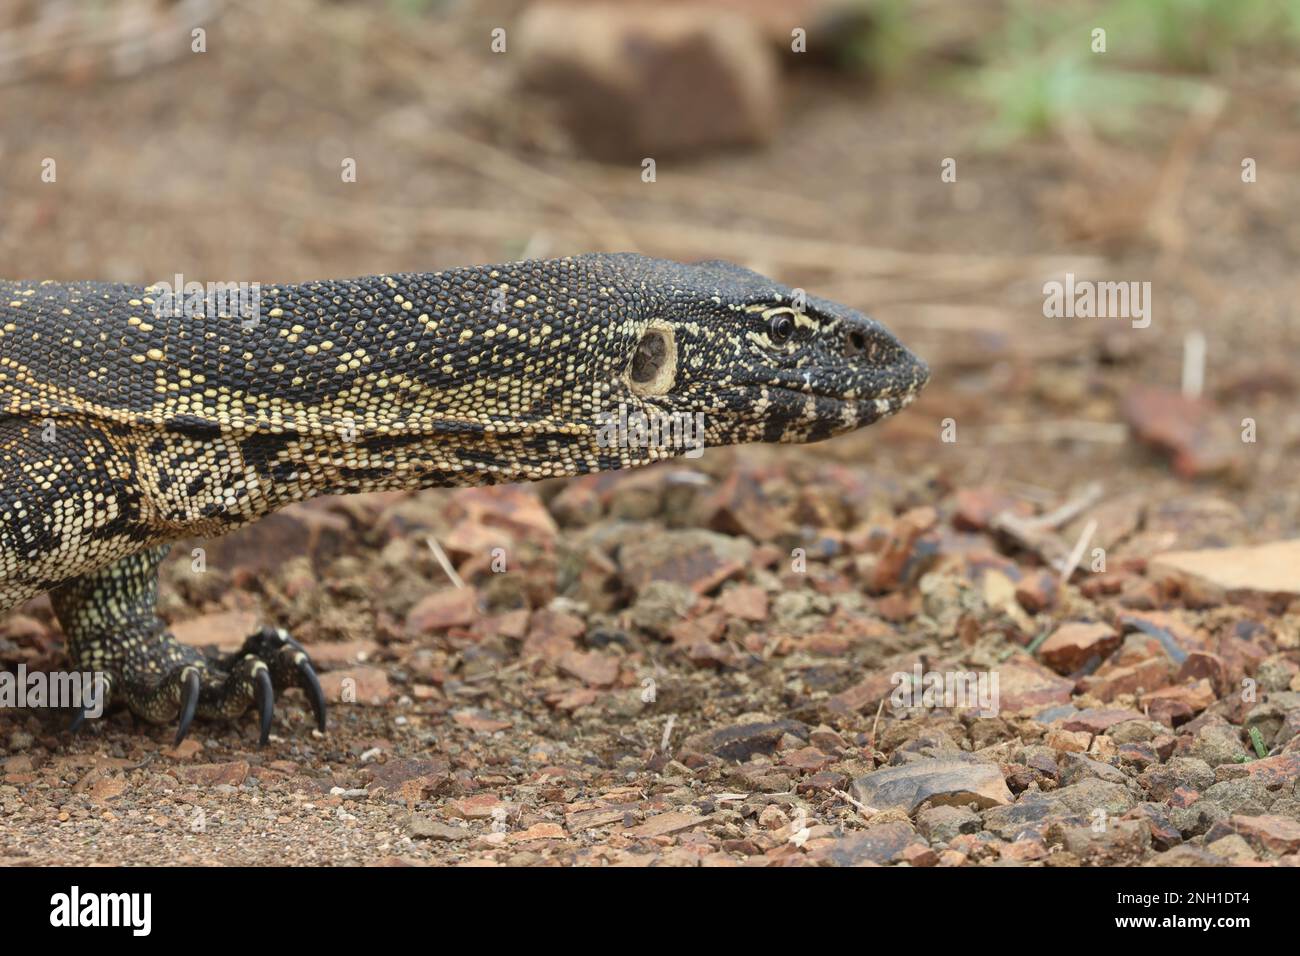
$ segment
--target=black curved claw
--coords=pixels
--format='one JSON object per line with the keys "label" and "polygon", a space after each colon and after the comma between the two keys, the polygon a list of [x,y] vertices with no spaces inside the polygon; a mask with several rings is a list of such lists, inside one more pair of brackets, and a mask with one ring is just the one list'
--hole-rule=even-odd
{"label": "black curved claw", "polygon": [[260,712],[260,730],[259,747],[264,745],[268,742],[273,713],[274,697],[274,692],[269,671],[265,666],[258,668],[254,675],[255,687],[255,702]]}
{"label": "black curved claw", "polygon": [[304,690],[310,702],[318,724],[319,730],[324,733],[326,726],[326,702],[320,682],[308,658],[304,654],[296,660],[296,667],[304,683]]}
{"label": "black curved claw", "polygon": [[182,696],[179,725],[174,745],[178,746],[185,738],[195,715],[200,693],[200,679],[197,669],[188,669],[185,674],[185,683]]}
{"label": "black curved claw", "polygon": [[67,729],[70,734],[75,734],[83,725],[86,719],[86,708],[83,706],[78,708],[78,711],[71,721]]}

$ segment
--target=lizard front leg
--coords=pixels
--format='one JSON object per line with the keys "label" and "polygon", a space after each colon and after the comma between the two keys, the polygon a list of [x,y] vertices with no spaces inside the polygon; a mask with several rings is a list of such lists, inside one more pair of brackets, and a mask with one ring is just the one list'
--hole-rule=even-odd
{"label": "lizard front leg", "polygon": [[240,651],[223,657],[206,655],[176,641],[155,613],[158,565],[169,550],[163,545],[132,554],[104,568],[74,578],[51,591],[52,604],[68,639],[69,653],[77,667],[103,673],[111,699],[123,701],[132,713],[154,724],[178,720],[177,744],[186,736],[194,717],[233,719],[255,705],[260,716],[260,743],[268,740],[275,696],[279,691],[296,686],[306,691],[321,730],[325,728],[325,702],[321,688],[304,648],[282,631],[265,627],[247,639]]}

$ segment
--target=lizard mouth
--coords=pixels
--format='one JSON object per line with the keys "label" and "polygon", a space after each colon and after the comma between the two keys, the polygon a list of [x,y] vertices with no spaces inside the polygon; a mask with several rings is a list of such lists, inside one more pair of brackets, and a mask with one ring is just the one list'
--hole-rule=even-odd
{"label": "lizard mouth", "polygon": [[775,385],[766,387],[771,391],[802,401],[814,400],[824,413],[827,403],[841,411],[852,409],[852,420],[859,426],[871,424],[900,412],[911,404],[920,392],[920,386],[901,393],[896,393],[885,396],[856,396],[850,397],[830,391],[795,387],[783,385]]}
{"label": "lizard mouth", "polygon": [[866,412],[871,421],[894,414],[911,404],[929,381],[930,373],[927,363],[910,353],[905,353],[900,360],[882,369],[869,371],[864,381],[850,379],[844,385],[830,384],[845,380],[846,369],[821,369],[813,368],[794,370],[782,375],[783,380],[765,387],[789,395],[856,406]]}

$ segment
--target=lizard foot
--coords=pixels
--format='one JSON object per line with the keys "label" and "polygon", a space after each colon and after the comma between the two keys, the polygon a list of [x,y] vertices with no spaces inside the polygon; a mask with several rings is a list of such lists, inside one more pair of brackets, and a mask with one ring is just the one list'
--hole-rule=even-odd
{"label": "lizard foot", "polygon": [[[150,655],[139,643],[118,666],[109,668],[102,705],[106,710],[112,699],[120,697],[132,714],[156,725],[178,720],[176,745],[185,739],[195,717],[234,719],[253,706],[259,715],[259,746],[268,743],[275,698],[284,690],[296,686],[304,690],[322,732],[326,726],[326,703],[321,686],[305,649],[282,629],[265,627],[246,639],[241,649],[227,656],[205,656],[193,648],[178,644],[165,631],[155,645],[158,654]],[[84,710],[74,718],[71,729],[75,731],[84,720]]]}
{"label": "lizard foot", "polygon": [[[295,686],[305,691],[321,730],[325,729],[325,698],[305,649],[282,629],[262,628],[249,637],[238,651],[231,655],[207,654],[176,641],[156,614],[158,563],[166,553],[166,546],[138,552],[95,572],[70,580],[51,592],[51,600],[68,639],[68,652],[78,667],[104,676],[104,699],[98,705],[107,710],[110,696],[124,702],[133,715],[153,723],[179,722],[176,743],[184,739],[195,717],[234,719],[255,706],[260,718],[260,744],[268,741],[275,697],[281,691]],[[84,715],[78,715],[73,727],[80,724]]]}
{"label": "lizard foot", "polygon": [[[218,667],[232,675],[251,668],[254,685],[252,702],[258,705],[262,718],[262,743],[266,743],[274,697],[284,690],[293,687],[301,688],[309,700],[319,729],[323,732],[326,727],[326,703],[323,691],[306,650],[282,628],[263,627],[246,639],[241,649],[218,663]],[[204,714],[200,698],[200,714]],[[270,680],[263,679],[263,672]]]}

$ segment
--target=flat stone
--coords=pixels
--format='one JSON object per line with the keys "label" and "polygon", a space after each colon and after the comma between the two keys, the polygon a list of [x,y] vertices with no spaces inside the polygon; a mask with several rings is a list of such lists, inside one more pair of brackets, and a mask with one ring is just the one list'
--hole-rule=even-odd
{"label": "flat stone", "polygon": [[768,618],[769,604],[766,592],[760,587],[753,585],[738,585],[728,589],[721,594],[718,600],[718,608],[728,616],[755,622],[760,622]]}
{"label": "flat stone", "polygon": [[1093,674],[1080,680],[1080,689],[1100,700],[1108,703],[1123,695],[1155,690],[1169,685],[1171,677],[1171,667],[1169,661],[1158,658],[1149,658],[1138,663],[1127,665],[1118,665],[1107,662]]}
{"label": "flat stone", "polygon": [[1171,725],[1180,724],[1209,707],[1217,699],[1209,679],[1203,678],[1194,682],[1177,684],[1140,695],[1139,702],[1153,719],[1166,720]]}
{"label": "flat stone", "polygon": [[1019,517],[1028,517],[1032,512],[1032,506],[1027,502],[1018,500],[1001,488],[993,486],[958,488],[954,495],[955,507],[951,522],[957,529],[971,531],[982,531],[988,528],[996,517],[1008,510]]}
{"label": "flat stone", "polygon": [[1023,838],[1003,845],[998,848],[1001,859],[1006,861],[1023,862],[1038,860],[1048,856],[1048,849],[1042,840],[1031,836]]}
{"label": "flat stone", "polygon": [[372,666],[359,666],[348,670],[332,671],[318,675],[326,701],[371,706],[384,706],[391,696],[387,671],[383,668]]}
{"label": "flat stone", "polygon": [[1092,660],[1105,658],[1120,645],[1120,635],[1112,626],[1101,622],[1066,622],[1056,629],[1039,648],[1039,658],[1059,674],[1070,674],[1079,670]]}
{"label": "flat stone", "polygon": [[948,844],[959,835],[977,833],[982,827],[979,815],[965,806],[941,805],[921,810],[917,817],[917,828],[929,841]]}
{"label": "flat stone", "polygon": [[626,580],[638,593],[653,581],[667,581],[684,585],[697,594],[709,593],[727,580],[744,572],[753,553],[753,544],[746,539],[731,537],[710,531],[695,529],[669,532],[637,538],[627,542],[619,550],[618,559]]}
{"label": "flat stone", "polygon": [[931,849],[919,843],[911,843],[904,847],[894,858],[899,861],[914,867],[930,867],[938,864],[938,855]]}
{"label": "flat stone", "polygon": [[586,632],[586,625],[582,618],[565,612],[543,609],[532,614],[526,638],[519,654],[524,660],[536,657],[557,663],[567,653],[576,649],[576,641]]}
{"label": "flat stone", "polygon": [[1221,723],[1213,723],[1202,726],[1195,736],[1190,753],[1214,767],[1224,764],[1242,763],[1248,758],[1248,754],[1240,739],[1239,731],[1233,726]]}
{"label": "flat stone", "polygon": [[1208,851],[1230,862],[1239,863],[1253,862],[1258,859],[1256,852],[1244,838],[1235,833],[1230,833],[1225,836],[1221,836],[1211,841],[1207,838],[1205,846]]}
{"label": "flat stone", "polygon": [[1136,384],[1124,395],[1121,404],[1122,413],[1136,437],[1169,455],[1174,472],[1187,479],[1233,472],[1240,468],[1243,456],[1240,436],[1214,403],[1204,398],[1189,398],[1177,390],[1146,384]]}
{"label": "flat stone", "polygon": [[[208,567],[228,569],[235,568],[257,576],[280,571],[291,561],[306,555],[318,569],[356,543],[350,520],[335,511],[337,504],[328,498],[296,503],[219,538],[196,540],[192,545],[205,549]],[[191,550],[191,542],[178,544],[174,553],[188,554]]]}
{"label": "flat stone", "polygon": [[1300,752],[1293,752],[1244,763],[1234,762],[1215,769],[1216,778],[1225,779],[1245,775],[1261,782],[1270,789],[1291,786],[1300,776]]}
{"label": "flat stone", "polygon": [[508,814],[514,811],[513,805],[503,802],[495,794],[484,793],[451,800],[447,805],[447,812],[454,816],[469,820],[487,820],[492,818],[494,814],[503,811]]}
{"label": "flat stone", "polygon": [[1008,841],[1016,841],[1027,835],[1041,834],[1052,819],[1069,813],[1052,794],[1035,791],[1024,791],[1013,805],[994,807],[981,813],[984,828]]}
{"label": "flat stone", "polygon": [[1152,557],[1149,566],[1149,575],[1154,578],[1164,576],[1189,577],[1229,594],[1283,595],[1300,596],[1300,539],[1288,539],[1261,545],[1188,551],[1169,552]]}
{"label": "flat stone", "polygon": [[671,835],[693,828],[710,819],[691,810],[665,812],[649,818],[640,824],[623,830],[622,835],[633,838],[650,838]]}
{"label": "flat stone", "polygon": [[880,701],[890,696],[897,686],[892,669],[882,669],[872,673],[856,684],[829,698],[824,706],[828,712],[834,714],[847,714],[865,711],[877,706]]}
{"label": "flat stone", "polygon": [[1155,856],[1146,862],[1146,866],[1161,867],[1215,867],[1224,865],[1224,859],[1202,848],[1187,844],[1180,844]]}
{"label": "flat stone", "polygon": [[1065,827],[1051,827],[1048,832],[1049,840],[1062,843],[1068,851],[1087,863],[1097,865],[1112,865],[1127,862],[1134,862],[1142,857],[1150,845],[1151,837],[1149,825],[1145,819],[1132,820],[1112,820],[1099,830],[1095,826]]}
{"label": "flat stone", "polygon": [[1077,814],[1089,819],[1099,808],[1112,818],[1121,816],[1136,805],[1137,801],[1124,784],[1087,777],[1079,781],[1054,791],[1052,795],[1062,805]]}
{"label": "flat stone", "polygon": [[[1136,710],[1088,708],[1080,711],[1065,719],[1062,724],[1062,729],[1075,731],[1084,730],[1094,734],[1101,734],[1118,724],[1133,720],[1145,720],[1144,715]],[[1151,739],[1149,735],[1142,739]]]}
{"label": "flat stone", "polygon": [[567,652],[561,656],[558,665],[561,671],[577,678],[587,684],[597,687],[607,687],[617,681],[620,665],[620,658],[599,651],[581,652],[576,650]]}
{"label": "flat stone", "polygon": [[797,721],[785,719],[774,721],[749,723],[720,728],[692,735],[683,741],[683,750],[698,753],[710,753],[727,760],[744,762],[757,753],[772,754],[781,738],[788,733],[806,740],[809,733],[808,726]]}
{"label": "flat stone", "polygon": [[966,760],[935,759],[918,761],[900,766],[878,770],[857,779],[851,784],[854,798],[873,808],[901,807],[910,813],[927,800],[936,805],[966,805],[974,803],[981,809],[1010,804],[1013,799],[998,765]]}
{"label": "flat stone", "polygon": [[549,544],[558,534],[558,526],[533,486],[499,485],[464,489],[450,499],[446,514],[450,520],[466,521],[492,528],[500,529],[513,537],[524,538]]}
{"label": "flat stone", "polygon": [[444,757],[430,759],[390,758],[381,763],[367,764],[363,771],[363,778],[375,788],[381,788],[394,795],[409,794],[423,794],[437,790],[445,784],[448,778],[449,761]]}
{"label": "flat stone", "polygon": [[1254,847],[1279,855],[1300,852],[1300,823],[1287,817],[1266,814],[1251,816],[1238,814],[1230,817],[1228,825]]}
{"label": "flat stone", "polygon": [[1003,715],[1024,711],[1037,712],[1047,707],[1070,703],[1074,687],[1074,682],[1058,675],[1047,667],[1024,655],[1017,655],[997,668],[999,680],[999,710]]}
{"label": "flat stone", "polygon": [[474,835],[468,828],[449,825],[444,823],[417,816],[413,816],[408,819],[407,830],[412,838],[451,842],[466,839]]}
{"label": "flat stone", "polygon": [[513,832],[507,835],[507,843],[517,843],[548,839],[563,839],[566,835],[564,828],[558,823],[538,823],[524,830]]}
{"label": "flat stone", "polygon": [[1151,802],[1140,803],[1125,815],[1125,819],[1145,819],[1150,830],[1152,847],[1160,852],[1182,842],[1182,833],[1172,825],[1169,809],[1162,804]]}
{"label": "flat stone", "polygon": [[208,613],[172,624],[170,629],[177,640],[183,644],[196,647],[213,646],[224,652],[239,650],[246,638],[256,631],[259,623],[258,615],[248,611],[232,610]]}
{"label": "flat stone", "polygon": [[871,589],[881,593],[899,588],[905,583],[904,576],[907,571],[918,539],[936,523],[938,516],[936,510],[927,506],[910,510],[897,518],[879,553],[871,575],[870,584]]}
{"label": "flat stone", "polygon": [[1115,783],[1123,784],[1128,778],[1120,769],[1080,753],[1064,753],[1061,762],[1061,782],[1066,786],[1090,777]]}
{"label": "flat stone", "polygon": [[308,649],[313,664],[319,668],[352,665],[371,657],[378,651],[380,646],[375,640],[357,639],[348,641],[325,641],[313,643]]}
{"label": "flat stone", "polygon": [[732,472],[699,507],[706,527],[727,534],[742,535],[757,541],[769,541],[776,538],[789,524],[788,508],[780,507],[766,495],[758,476],[738,470]]}
{"label": "flat stone", "polygon": [[902,854],[910,846],[919,842],[919,838],[909,825],[901,821],[889,821],[869,828],[864,831],[840,838],[810,854],[810,859],[818,863],[837,866],[853,866],[886,865]]}
{"label": "flat stone", "polygon": [[512,725],[510,721],[502,719],[483,709],[466,709],[453,712],[452,717],[456,724],[476,732],[485,733],[493,733],[509,729]]}
{"label": "flat stone", "polygon": [[406,618],[406,627],[409,633],[419,635],[458,626],[463,627],[473,623],[478,616],[478,597],[475,589],[450,587],[427,595],[412,607]]}

